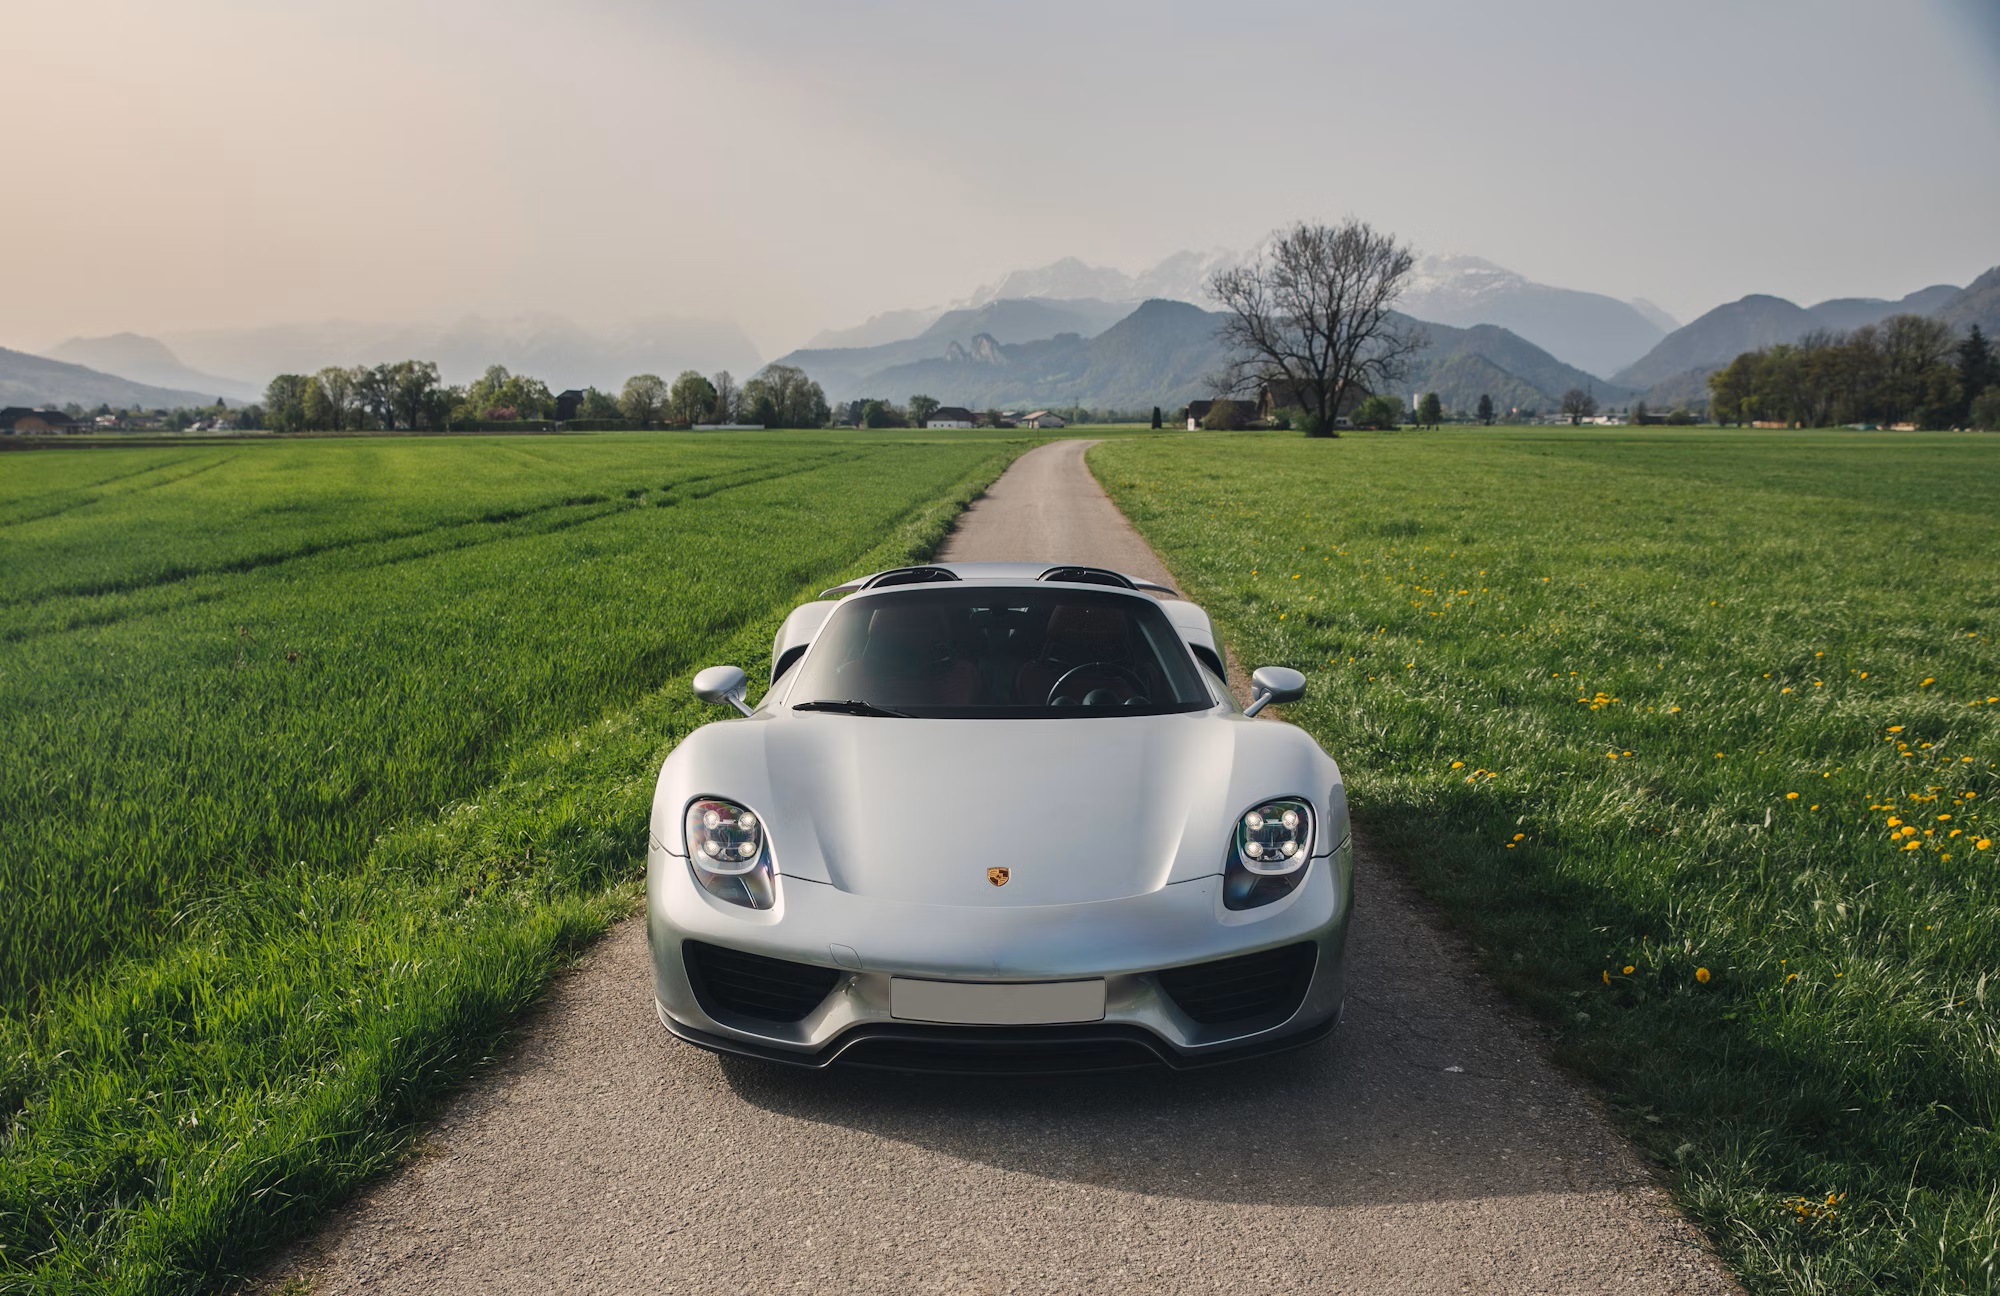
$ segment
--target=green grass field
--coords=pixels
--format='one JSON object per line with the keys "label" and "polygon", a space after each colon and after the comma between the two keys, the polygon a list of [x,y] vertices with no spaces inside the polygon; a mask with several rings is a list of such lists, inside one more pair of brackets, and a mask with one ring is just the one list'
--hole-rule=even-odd
{"label": "green grass field", "polygon": [[926,554],[960,507],[1025,444],[972,434],[803,434],[333,441],[49,451],[0,457],[0,932],[0,1287],[127,1292],[206,1290],[405,1150],[413,1117],[472,1065],[569,952],[633,902],[653,777],[678,736],[714,715],[687,694],[688,672],[721,659],[756,667],[783,612],[827,583]]}
{"label": "green grass field", "polygon": [[1191,436],[1105,443],[1090,460],[1111,493],[1220,623],[1244,664],[1287,663],[1312,673],[1309,697],[1287,711],[1343,762],[1359,820],[1472,940],[1487,971],[1547,1021],[1562,1060],[1599,1083],[1689,1210],[1756,1292],[1992,1292],[2000,1240],[2000,772],[2000,439],[1972,436],[1535,430],[1359,435],[1318,443],[1291,436]]}

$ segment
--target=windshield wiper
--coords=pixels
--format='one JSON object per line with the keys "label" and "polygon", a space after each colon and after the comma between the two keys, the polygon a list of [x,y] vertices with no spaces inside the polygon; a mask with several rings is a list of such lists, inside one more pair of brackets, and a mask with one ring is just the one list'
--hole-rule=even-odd
{"label": "windshield wiper", "polygon": [[796,711],[818,711],[860,716],[899,718],[912,718],[906,713],[877,706],[862,700],[828,700],[822,699],[795,704],[792,709]]}

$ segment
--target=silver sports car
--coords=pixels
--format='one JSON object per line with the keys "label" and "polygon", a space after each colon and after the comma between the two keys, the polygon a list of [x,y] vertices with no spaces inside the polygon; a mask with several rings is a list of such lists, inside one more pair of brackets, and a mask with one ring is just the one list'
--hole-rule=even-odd
{"label": "silver sports car", "polygon": [[1204,1065],[1307,1043],[1329,1034],[1341,1015],[1353,855],[1341,771],[1311,738],[1290,724],[1250,722],[1264,704],[1298,698],[1305,678],[1282,667],[1257,671],[1248,710],[1233,703],[1210,618],[1171,591],[1102,568],[978,562],[893,569],[838,587],[791,612],[773,643],[770,686],[753,709],[742,669],[712,666],[695,677],[697,695],[743,713],[690,733],[661,767],[650,823],[648,923],[657,1012],[671,1033],[706,1048],[816,1068],[835,1064],[959,1072],[1031,1072]]}

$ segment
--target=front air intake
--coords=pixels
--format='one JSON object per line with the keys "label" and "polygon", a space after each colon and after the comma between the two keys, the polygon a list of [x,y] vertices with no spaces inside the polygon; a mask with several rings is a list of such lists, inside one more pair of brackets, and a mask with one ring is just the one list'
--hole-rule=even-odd
{"label": "front air intake", "polygon": [[1260,1019],[1283,1020],[1297,1011],[1308,989],[1316,963],[1317,947],[1311,942],[1301,942],[1280,949],[1166,970],[1156,975],[1161,988],[1187,1017],[1202,1025],[1214,1026],[1240,1024]]}
{"label": "front air intake", "polygon": [[693,990],[703,1010],[713,1017],[738,1016],[779,1023],[801,1021],[823,1002],[842,976],[836,969],[787,961],[693,941],[683,942],[683,956]]}

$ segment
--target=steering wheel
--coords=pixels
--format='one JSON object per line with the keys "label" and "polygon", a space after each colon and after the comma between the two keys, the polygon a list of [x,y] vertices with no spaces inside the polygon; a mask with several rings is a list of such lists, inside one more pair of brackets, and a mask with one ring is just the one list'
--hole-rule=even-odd
{"label": "steering wheel", "polygon": [[1100,661],[1081,664],[1066,671],[1050,688],[1045,705],[1056,705],[1056,700],[1070,681],[1078,676],[1091,672],[1098,672],[1114,676],[1130,686],[1134,696],[1144,695],[1146,691],[1144,680],[1133,670],[1117,663]]}

